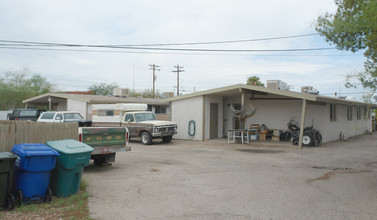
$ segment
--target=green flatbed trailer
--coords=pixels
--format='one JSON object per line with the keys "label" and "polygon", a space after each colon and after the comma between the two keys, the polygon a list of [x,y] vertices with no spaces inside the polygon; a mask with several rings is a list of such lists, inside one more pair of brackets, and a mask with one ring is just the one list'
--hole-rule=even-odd
{"label": "green flatbed trailer", "polygon": [[93,164],[100,165],[104,163],[115,162],[115,156],[117,152],[124,152],[132,150],[129,145],[129,133],[127,127],[79,127],[79,141],[91,146],[94,150],[91,155],[91,159],[95,160]]}

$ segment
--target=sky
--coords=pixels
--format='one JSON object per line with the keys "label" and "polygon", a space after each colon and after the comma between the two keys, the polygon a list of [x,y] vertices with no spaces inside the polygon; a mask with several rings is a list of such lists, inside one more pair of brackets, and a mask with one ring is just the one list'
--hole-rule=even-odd
{"label": "sky", "polygon": [[[160,92],[176,92],[177,80],[174,66],[180,65],[184,71],[179,74],[179,87],[182,94],[242,83],[246,83],[247,77],[258,76],[263,84],[268,80],[281,80],[289,85],[292,91],[300,91],[301,86],[312,86],[318,90],[320,95],[332,96],[336,93],[357,100],[367,91],[360,88],[348,89],[344,87],[346,76],[362,70],[364,59],[362,52],[355,53],[333,49],[302,51],[270,51],[279,50],[326,48],[336,48],[314,32],[314,24],[317,17],[328,12],[332,13],[336,11],[336,6],[333,0],[234,0],[230,1],[198,0],[158,0],[139,0],[135,1],[125,0],[66,0],[62,1],[34,0],[2,0],[0,7],[0,44],[5,44],[0,47],[0,78],[7,72],[17,72],[27,68],[31,74],[38,73],[54,84],[57,91],[86,91],[90,85],[97,83],[117,83],[120,87],[138,91],[153,88],[153,74],[149,64],[159,65],[159,69],[156,73],[156,89]],[[78,45],[149,45],[134,49],[94,47],[15,46],[3,41],[13,41],[51,43]],[[183,44],[181,43],[224,42],[207,44]],[[194,51],[170,50],[165,49],[201,49]],[[250,50],[232,52],[223,50]],[[150,50],[161,47],[166,50]],[[171,44],[157,46],[152,44]],[[225,42],[247,40],[243,42]],[[214,51],[199,51],[204,49]]]}

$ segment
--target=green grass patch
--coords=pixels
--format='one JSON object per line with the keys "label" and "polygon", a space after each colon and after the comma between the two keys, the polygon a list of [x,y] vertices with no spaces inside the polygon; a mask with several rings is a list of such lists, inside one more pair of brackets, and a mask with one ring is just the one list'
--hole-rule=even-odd
{"label": "green grass patch", "polygon": [[19,207],[15,207],[15,209],[11,211],[2,211],[0,214],[0,219],[65,219],[90,219],[89,215],[88,200],[89,194],[85,191],[88,184],[86,180],[82,179],[80,186],[79,194],[72,195],[68,197],[53,197],[52,201],[49,203],[27,204],[23,204]]}

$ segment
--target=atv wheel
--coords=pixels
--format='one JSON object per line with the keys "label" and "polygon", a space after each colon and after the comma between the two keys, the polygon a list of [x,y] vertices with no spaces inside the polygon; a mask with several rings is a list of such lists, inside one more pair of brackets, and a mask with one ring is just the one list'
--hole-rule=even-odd
{"label": "atv wheel", "polygon": [[312,147],[314,144],[314,138],[313,134],[309,133],[304,133],[302,140],[302,145],[306,147]]}

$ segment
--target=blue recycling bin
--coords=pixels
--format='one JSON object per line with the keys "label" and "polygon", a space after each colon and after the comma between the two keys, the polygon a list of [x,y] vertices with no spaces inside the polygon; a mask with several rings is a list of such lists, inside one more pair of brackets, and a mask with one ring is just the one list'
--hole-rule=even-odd
{"label": "blue recycling bin", "polygon": [[23,144],[15,145],[11,151],[15,154],[16,158],[15,165],[15,186],[16,202],[22,203],[41,202],[50,202],[52,198],[52,193],[49,187],[50,177],[50,171],[54,169],[56,161],[56,159],[60,154],[51,148],[43,144],[33,144],[25,143]]}

